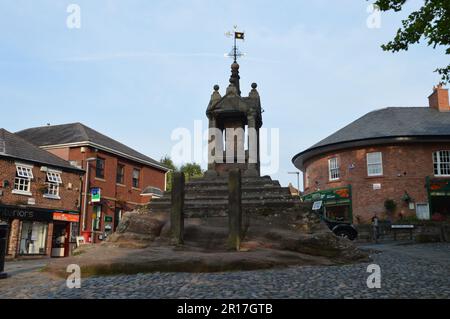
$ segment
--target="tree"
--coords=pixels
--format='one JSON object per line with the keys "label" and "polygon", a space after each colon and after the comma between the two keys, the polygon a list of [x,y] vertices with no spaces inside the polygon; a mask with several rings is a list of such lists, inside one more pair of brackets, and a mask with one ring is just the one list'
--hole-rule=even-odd
{"label": "tree", "polygon": [[[411,13],[406,20],[402,21],[402,28],[399,29],[394,39],[386,44],[382,45],[382,50],[392,52],[407,51],[411,45],[419,43],[422,38],[426,40],[429,46],[437,47],[442,46],[446,47],[446,54],[450,55],[450,0],[425,0],[421,8]],[[379,7],[380,11],[388,11],[392,10],[398,12],[402,10],[407,0],[376,0],[374,5]],[[434,70],[442,76],[442,84],[450,83],[450,64],[447,66]]]}
{"label": "tree", "polygon": [[185,175],[187,181],[192,178],[198,177],[202,177],[204,172],[199,164],[193,163],[188,163],[184,165],[179,168],[174,164],[170,156],[167,155],[161,159],[160,163],[172,170],[167,173],[166,182],[168,192],[172,189],[172,178],[173,172],[183,172]]}
{"label": "tree", "polygon": [[202,170],[200,165],[195,163],[187,163],[180,168],[180,171],[184,173],[187,181],[192,178],[195,177],[202,177],[203,175],[203,170]]}

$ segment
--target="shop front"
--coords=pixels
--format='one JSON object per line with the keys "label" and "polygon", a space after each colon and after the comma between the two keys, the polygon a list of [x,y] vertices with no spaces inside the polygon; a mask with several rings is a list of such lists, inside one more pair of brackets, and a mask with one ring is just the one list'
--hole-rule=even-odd
{"label": "shop front", "polygon": [[331,221],[346,222],[353,222],[352,209],[351,186],[329,189],[312,193],[302,197],[303,202],[314,203],[320,209],[322,214],[324,218]]}
{"label": "shop front", "polygon": [[450,179],[437,179],[427,178],[427,186],[429,201],[429,210],[432,217],[440,216],[436,218],[449,219],[450,217]]}
{"label": "shop front", "polygon": [[62,212],[39,208],[25,208],[13,206],[0,205],[0,219],[9,225],[9,230],[7,246],[7,255],[14,258],[18,257],[35,256],[54,256],[55,253],[59,258],[70,255],[70,244],[72,240],[76,243],[75,237],[77,236],[79,215],[77,212]]}

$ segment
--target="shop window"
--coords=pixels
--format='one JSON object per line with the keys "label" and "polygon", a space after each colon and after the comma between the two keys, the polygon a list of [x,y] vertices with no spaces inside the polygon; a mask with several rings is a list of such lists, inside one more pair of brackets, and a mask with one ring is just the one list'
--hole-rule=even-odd
{"label": "shop window", "polygon": [[96,163],[96,177],[99,178],[104,179],[105,175],[105,159],[98,157],[97,156]]}
{"label": "shop window", "polygon": [[47,174],[47,189],[45,194],[43,196],[47,198],[60,199],[59,193],[60,185],[62,182],[61,173],[56,171],[48,171]]}
{"label": "shop window", "polygon": [[120,184],[124,184],[124,176],[125,166],[122,164],[118,164],[117,167],[116,179],[116,183]]}
{"label": "shop window", "polygon": [[133,175],[132,186],[135,188],[139,188],[140,171],[139,169],[133,169]]}
{"label": "shop window", "polygon": [[383,173],[382,152],[375,152],[373,153],[368,153],[367,156],[367,162],[368,176],[381,176],[384,174]]}
{"label": "shop window", "polygon": [[17,194],[30,195],[31,197],[31,180],[33,179],[33,175],[32,170],[33,166],[31,166],[20,164],[16,164],[16,175],[14,183],[14,188],[13,193]]}
{"label": "shop window", "polygon": [[434,174],[437,176],[450,176],[450,151],[446,150],[448,151],[442,151],[434,152],[433,154],[434,170]]}
{"label": "shop window", "polygon": [[38,222],[27,222],[23,221],[22,224],[22,228],[21,232],[19,253],[22,255],[42,255],[46,254],[47,230],[49,224]]}
{"label": "shop window", "polygon": [[95,207],[94,205],[94,210],[92,222],[92,227],[93,231],[100,231],[101,229],[102,208],[102,206],[98,205],[97,205]]}
{"label": "shop window", "polygon": [[329,159],[329,180],[332,181],[338,180],[340,177],[340,171],[338,158],[333,158]]}

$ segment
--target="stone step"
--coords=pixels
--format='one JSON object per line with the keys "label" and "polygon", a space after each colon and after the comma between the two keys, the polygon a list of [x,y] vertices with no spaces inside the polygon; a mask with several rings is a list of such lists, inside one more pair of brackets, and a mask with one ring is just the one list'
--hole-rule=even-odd
{"label": "stone step", "polygon": [[[185,201],[185,210],[203,210],[207,208],[209,209],[228,210],[228,200],[205,200],[201,201]],[[291,207],[295,205],[300,203],[300,201],[294,200],[289,201],[285,200],[242,200],[243,207],[255,207],[259,208],[264,207]],[[152,202],[149,207],[156,210],[170,210],[171,206],[170,202]]]}

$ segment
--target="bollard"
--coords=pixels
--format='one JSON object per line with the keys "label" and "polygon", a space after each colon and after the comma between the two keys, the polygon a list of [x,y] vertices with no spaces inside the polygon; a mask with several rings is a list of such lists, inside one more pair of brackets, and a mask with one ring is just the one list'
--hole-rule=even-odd
{"label": "bollard", "polygon": [[229,226],[228,249],[233,250],[240,251],[242,228],[242,204],[241,181],[241,174],[240,169],[229,171],[229,181],[228,185],[229,191],[229,210],[228,212]]}
{"label": "bollard", "polygon": [[0,224],[0,279],[4,279],[8,276],[7,275],[4,271],[5,258],[6,254],[7,246],[6,248],[8,229],[8,225],[6,224]]}
{"label": "bollard", "polygon": [[173,175],[172,185],[172,189],[171,194],[172,194],[171,203],[171,234],[174,245],[182,245],[184,242],[184,197],[185,193],[184,189],[185,185],[185,178],[184,173],[174,172]]}

